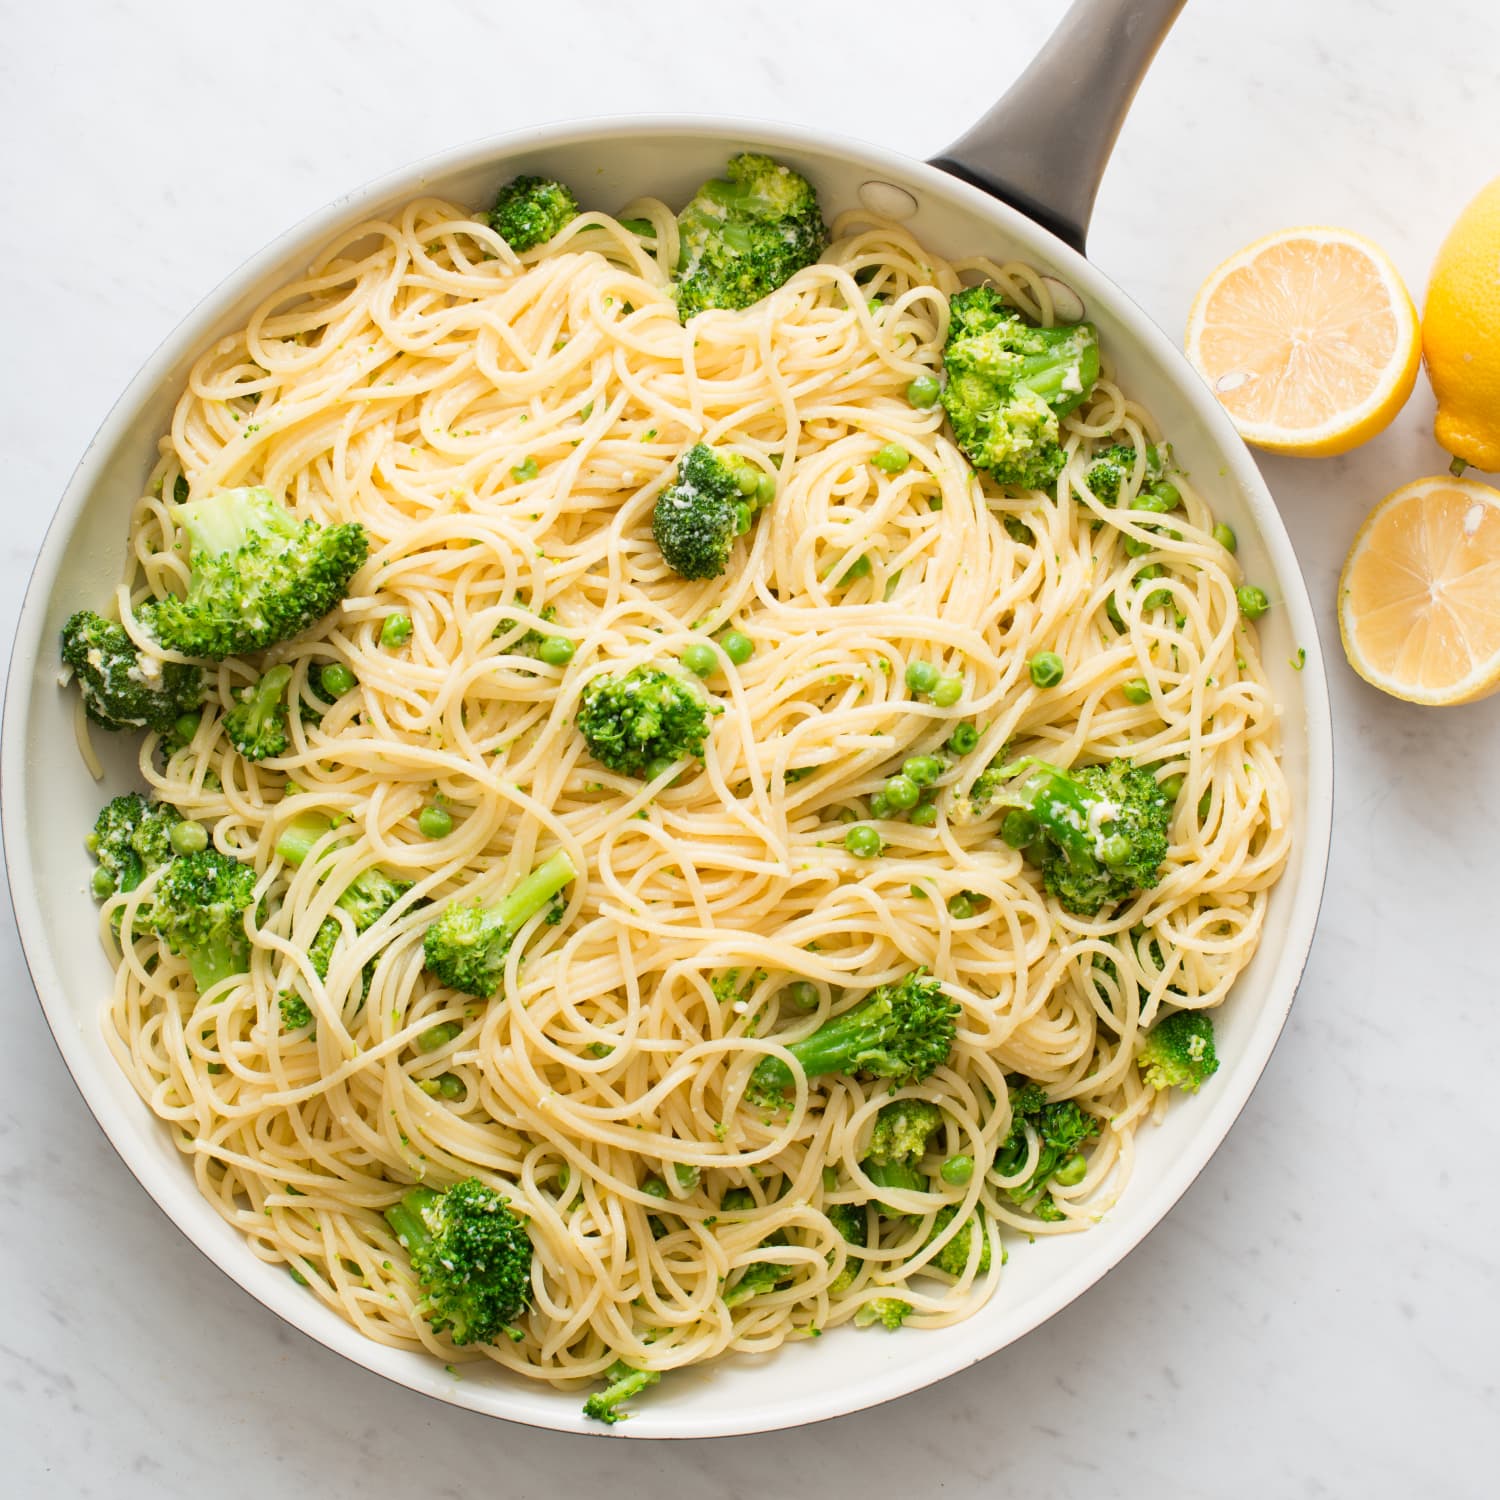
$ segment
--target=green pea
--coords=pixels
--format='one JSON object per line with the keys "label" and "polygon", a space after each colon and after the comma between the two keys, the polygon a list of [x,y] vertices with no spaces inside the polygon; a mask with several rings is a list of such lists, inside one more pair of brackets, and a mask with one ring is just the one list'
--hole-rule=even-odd
{"label": "green pea", "polygon": [[749,532],[753,520],[753,514],[750,505],[740,501],[733,507],[735,535],[743,535]]}
{"label": "green pea", "polygon": [[660,1199],[665,1199],[670,1195],[666,1184],[662,1179],[653,1176],[645,1179],[640,1186],[645,1195]]}
{"label": "green pea", "polygon": [[892,804],[886,789],[882,788],[873,793],[870,798],[870,811],[872,816],[878,819],[884,819],[890,816],[893,810]]}
{"label": "green pea", "polygon": [[1028,665],[1029,674],[1034,684],[1041,688],[1051,688],[1060,684],[1064,679],[1066,667],[1063,658],[1057,653],[1050,651],[1042,651],[1033,656]]}
{"label": "green pea", "polygon": [[730,629],[719,635],[719,645],[731,662],[737,666],[745,665],[754,654],[755,648],[753,641],[747,636],[737,630]]}
{"label": "green pea", "polygon": [[512,467],[511,472],[513,479],[520,483],[535,478],[539,471],[537,462],[534,456],[529,456],[520,464]]}
{"label": "green pea", "polygon": [[320,673],[320,684],[324,692],[330,694],[336,698],[350,691],[356,684],[357,679],[348,666],[340,662],[335,662],[324,666]]}
{"label": "green pea", "polygon": [[822,1185],[826,1193],[836,1191],[838,1187],[838,1172],[836,1168],[830,1167],[823,1167],[821,1174]]}
{"label": "green pea", "polygon": [[461,1023],[454,1021],[448,1021],[434,1026],[420,1033],[416,1039],[417,1048],[424,1052],[435,1052],[448,1045],[460,1035],[463,1029]]}
{"label": "green pea", "polygon": [[695,1165],[680,1163],[673,1163],[673,1173],[679,1187],[685,1191],[691,1191],[697,1188],[701,1179],[700,1169]]}
{"label": "green pea", "polygon": [[681,654],[680,659],[685,668],[700,678],[705,678],[711,675],[718,669],[719,661],[718,655],[711,645],[701,642],[694,642],[685,647]]}
{"label": "green pea", "polygon": [[1237,538],[1233,529],[1225,523],[1218,523],[1213,528],[1212,537],[1217,542],[1227,551],[1232,554],[1237,551]]}
{"label": "green pea", "polygon": [[1165,502],[1165,509],[1169,511],[1178,508],[1182,501],[1181,493],[1177,486],[1170,481],[1163,479],[1155,482],[1150,488],[1150,492]]}
{"label": "green pea", "polygon": [[538,648],[538,658],[545,664],[556,666],[566,666],[574,657],[577,645],[569,638],[558,636],[551,636],[543,639]]}
{"label": "green pea", "polygon": [[1200,823],[1206,822],[1212,806],[1212,790],[1210,786],[1202,795],[1197,806],[1197,816]]}
{"label": "green pea", "polygon": [[114,894],[115,888],[113,879],[107,870],[101,867],[95,869],[91,878],[91,891],[96,900],[103,900]]}
{"label": "green pea", "polygon": [[1000,838],[1009,846],[1018,849],[1024,849],[1034,842],[1038,835],[1039,829],[1037,821],[1033,815],[1020,809],[1013,809],[1004,816],[999,827]]}
{"label": "green pea", "polygon": [[920,788],[915,780],[904,774],[897,774],[887,780],[884,790],[889,806],[899,811],[907,811],[915,807],[920,797]]}
{"label": "green pea", "polygon": [[1135,678],[1124,683],[1121,690],[1127,701],[1133,705],[1143,705],[1151,700],[1151,689],[1149,683],[1143,678]]}
{"label": "green pea", "polygon": [[748,496],[754,495],[757,490],[760,478],[759,472],[751,466],[747,465],[738,469],[735,476],[736,487],[741,494]]}
{"label": "green pea", "polygon": [[1130,506],[1131,510],[1163,514],[1173,509],[1177,501],[1159,493],[1154,488],[1141,491],[1132,501]]}
{"label": "green pea", "polygon": [[1266,613],[1269,607],[1269,600],[1265,592],[1258,587],[1247,585],[1236,589],[1236,596],[1241,614],[1248,619],[1258,619]]}
{"label": "green pea", "polygon": [[773,502],[777,493],[777,481],[774,474],[764,473],[757,480],[755,495],[757,506],[763,507]]}
{"label": "green pea", "polygon": [[952,1185],[962,1185],[971,1179],[975,1164],[973,1158],[967,1155],[956,1155],[945,1160],[939,1169],[939,1175],[943,1181]]}
{"label": "green pea", "polygon": [[955,728],[947,743],[949,749],[959,755],[968,754],[976,748],[980,737],[978,728],[971,724],[961,724]]}
{"label": "green pea", "polygon": [[908,758],[902,765],[902,774],[921,787],[929,786],[938,780],[944,769],[944,763],[935,756],[920,755]]}
{"label": "green pea", "polygon": [[847,586],[861,578],[868,576],[871,571],[872,566],[870,558],[865,555],[860,555],[851,564],[839,580],[840,586]]}
{"label": "green pea", "polygon": [[1128,535],[1123,538],[1123,549],[1129,557],[1138,557],[1155,550],[1155,543],[1151,541],[1145,541]]}
{"label": "green pea", "polygon": [[191,742],[194,737],[201,722],[201,714],[193,714],[189,713],[178,717],[173,724],[173,736],[183,744]]}
{"label": "green pea", "polygon": [[1105,606],[1106,614],[1117,633],[1122,633],[1127,629],[1119,608],[1114,593],[1112,592],[1106,596]]}
{"label": "green pea", "polygon": [[1172,594],[1170,590],[1164,588],[1151,591],[1145,598],[1143,602],[1144,607],[1148,609],[1164,608],[1172,602]]}
{"label": "green pea", "polygon": [[208,840],[207,831],[202,823],[190,820],[185,820],[172,825],[169,835],[169,841],[174,851],[182,856],[202,852],[207,848]]}
{"label": "green pea", "polygon": [[904,471],[910,463],[911,457],[907,449],[899,444],[892,442],[885,445],[874,455],[871,461],[874,466],[887,473],[896,474]]}
{"label": "green pea", "polygon": [[905,681],[909,691],[919,694],[929,693],[937,686],[940,676],[939,670],[934,664],[924,661],[914,661],[907,664],[905,672]]}
{"label": "green pea", "polygon": [[379,640],[380,645],[385,648],[399,648],[409,640],[413,632],[413,623],[407,614],[398,612],[387,616],[382,624]]}
{"label": "green pea", "polygon": [[1175,802],[1182,790],[1184,783],[1184,777],[1180,774],[1174,774],[1162,782],[1159,789],[1164,799],[1170,802]]}
{"label": "green pea", "polygon": [[932,702],[937,706],[947,708],[956,705],[963,696],[964,682],[962,678],[957,676],[946,676],[941,678],[931,693]]}
{"label": "green pea", "polygon": [[947,905],[947,910],[952,917],[958,920],[967,920],[975,915],[975,907],[967,892],[962,891],[949,898]]}
{"label": "green pea", "polygon": [[428,805],[423,808],[418,818],[418,827],[423,836],[433,839],[439,839],[445,837],[451,832],[453,824],[452,816],[445,808],[435,805]]}
{"label": "green pea", "polygon": [[924,374],[916,377],[910,382],[906,390],[906,398],[911,405],[918,408],[930,408],[938,401],[940,394],[940,386],[938,380],[930,374]]}
{"label": "green pea", "polygon": [[786,985],[781,992],[787,1003],[800,1010],[811,1011],[817,1009],[820,999],[818,987],[812,981],[800,980]]}
{"label": "green pea", "polygon": [[467,1097],[467,1087],[459,1076],[449,1071],[432,1078],[422,1080],[417,1084],[420,1089],[431,1097],[438,1097],[454,1101],[460,1101]]}
{"label": "green pea", "polygon": [[909,822],[913,825],[919,827],[932,827],[936,825],[938,810],[936,804],[932,802],[923,802],[916,807],[909,813]]}
{"label": "green pea", "polygon": [[1123,834],[1115,833],[1100,839],[1096,846],[1096,853],[1106,866],[1115,867],[1124,863],[1131,855],[1131,843]]}
{"label": "green pea", "polygon": [[1072,1186],[1082,1181],[1087,1171],[1087,1159],[1081,1154],[1075,1154],[1066,1160],[1053,1176],[1053,1180],[1060,1186]]}
{"label": "green pea", "polygon": [[846,850],[857,858],[870,859],[880,856],[883,848],[883,843],[878,832],[873,828],[863,825],[855,825],[846,832],[844,843]]}

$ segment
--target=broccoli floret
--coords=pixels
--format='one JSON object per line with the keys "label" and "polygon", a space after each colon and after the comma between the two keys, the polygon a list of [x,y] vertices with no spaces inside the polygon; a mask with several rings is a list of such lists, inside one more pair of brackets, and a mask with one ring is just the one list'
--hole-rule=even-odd
{"label": "broccoli floret", "polygon": [[94,895],[101,900],[117,893],[133,891],[150,873],[176,856],[170,840],[172,827],[183,820],[171,804],[150,802],[139,793],[129,793],[113,799],[101,809],[87,843],[98,864],[93,883]]}
{"label": "broccoli floret", "polygon": [[950,301],[951,322],[943,357],[948,377],[941,397],[959,447],[976,467],[988,471],[998,483],[1030,489],[1050,488],[1065,465],[1058,420],[1086,400],[1100,372],[1097,332],[1089,323],[1042,328],[1029,324],[986,285],[958,292]]}
{"label": "broccoli floret", "polygon": [[1038,1198],[1032,1209],[1040,1219],[1054,1221],[1064,1217],[1044,1190],[1048,1181],[1061,1169],[1076,1159],[1081,1164],[1080,1148],[1100,1131],[1099,1121],[1070,1099],[1050,1104],[1042,1087],[1028,1080],[1010,1093],[1012,1116],[1011,1127],[995,1158],[993,1170],[1004,1176],[1012,1176],[1024,1166],[1029,1154],[1027,1126],[1038,1137],[1037,1165],[1025,1181],[1005,1190],[1009,1198],[1020,1207]]}
{"label": "broccoli floret", "polygon": [[576,722],[594,757],[611,770],[624,775],[652,777],[683,756],[703,757],[703,744],[709,733],[711,715],[722,710],[710,704],[700,689],[683,678],[655,666],[642,665],[621,676],[598,676],[584,688]]}
{"label": "broccoli floret", "polygon": [[749,530],[755,513],[760,474],[755,467],[734,455],[721,455],[700,442],[687,450],[679,462],[677,480],[662,490],[655,503],[652,520],[653,536],[666,563],[683,578],[695,580],[720,576],[725,572],[734,540]]}
{"label": "broccoli floret", "polygon": [[[861,1205],[849,1203],[835,1203],[827,1207],[827,1217],[846,1242],[862,1249],[867,1248],[868,1229],[866,1212]],[[863,1265],[862,1258],[847,1254],[842,1271],[827,1288],[830,1294],[838,1294],[848,1289],[856,1279]]]}
{"label": "broccoli floret", "polygon": [[683,323],[707,308],[744,309],[783,285],[794,273],[817,260],[829,240],[812,185],[796,172],[764,155],[744,153],[730,158],[724,178],[707,181],[679,215],[680,252],[674,291]]}
{"label": "broccoli floret", "polygon": [[[1117,505],[1121,488],[1134,472],[1137,459],[1137,450],[1132,444],[1112,445],[1095,456],[1086,475],[1086,481],[1095,498],[1105,505]],[[1160,446],[1153,444],[1146,447],[1146,463],[1143,487],[1159,481],[1164,474],[1166,454]]]}
{"label": "broccoli floret", "polygon": [[282,1030],[295,1031],[311,1025],[314,1018],[310,1007],[304,999],[294,991],[286,991],[277,998]]}
{"label": "broccoli floret", "polygon": [[[895,982],[877,987],[866,999],[787,1048],[809,1078],[831,1073],[865,1074],[897,1080],[900,1085],[919,1081],[945,1062],[953,1046],[959,1009],[923,967]],[[784,1091],[793,1086],[793,1071],[779,1057],[764,1056],[752,1072],[749,1095],[755,1102],[774,1106],[784,1102]]]}
{"label": "broccoli floret", "polygon": [[[516,639],[506,646],[507,654],[536,658],[543,643],[547,638],[544,632],[531,626]],[[500,620],[492,633],[493,638],[500,638],[513,632],[520,621],[513,617],[507,617]],[[537,614],[542,621],[551,623],[556,617],[557,611],[555,605],[547,605]]]}
{"label": "broccoli floret", "polygon": [[[992,1262],[991,1248],[981,1215],[976,1210],[933,1259],[928,1263],[955,1277],[961,1276],[966,1269],[975,1234],[979,1235],[982,1241],[976,1275],[988,1272]],[[950,1204],[939,1211],[928,1239],[930,1244],[958,1213],[958,1205]]]}
{"label": "broccoli floret", "polygon": [[152,926],[173,953],[186,955],[200,995],[227,977],[248,971],[250,947],[242,916],[253,900],[256,870],[211,848],[172,860],[163,871],[153,891]]}
{"label": "broccoli floret", "polygon": [[862,1305],[856,1313],[854,1320],[856,1327],[867,1327],[878,1323],[886,1329],[895,1330],[902,1327],[906,1319],[914,1310],[911,1304],[897,1298],[876,1298]]}
{"label": "broccoli floret", "polygon": [[288,707],[284,694],[293,674],[290,665],[280,665],[270,669],[252,686],[244,690],[239,703],[224,716],[224,727],[228,738],[238,752],[248,760],[256,761],[285,754],[289,744],[288,725]]}
{"label": "broccoli floret", "polygon": [[1136,1060],[1148,1085],[1159,1091],[1175,1085],[1192,1094],[1219,1069],[1211,1017],[1202,1011],[1182,1010],[1163,1017],[1147,1034]]}
{"label": "broccoli floret", "polygon": [[579,205],[572,191],[561,182],[536,176],[520,175],[504,186],[488,216],[489,223],[514,251],[521,253],[551,239],[579,213]]}
{"label": "broccoli floret", "polygon": [[1048,762],[1027,758],[997,770],[983,791],[993,805],[1008,809],[999,829],[1003,841],[1026,851],[1042,870],[1045,888],[1070,912],[1091,917],[1104,906],[1156,885],[1166,853],[1172,806],[1149,769],[1137,768],[1126,758],[1067,772]]}
{"label": "broccoli floret", "polygon": [[883,1106],[877,1114],[867,1154],[869,1161],[883,1164],[896,1161],[915,1162],[927,1153],[929,1139],[943,1124],[942,1110],[936,1105],[926,1101],[902,1098]]}
{"label": "broccoli floret", "polygon": [[608,1382],[607,1390],[591,1395],[585,1402],[583,1410],[585,1416],[612,1425],[633,1415],[622,1409],[623,1403],[660,1381],[662,1373],[655,1371],[639,1370],[618,1359],[603,1372],[602,1379]]}
{"label": "broccoli floret", "polygon": [[[733,1284],[724,1290],[723,1299],[727,1307],[734,1307],[758,1295],[771,1291],[790,1280],[795,1273],[794,1267],[767,1261],[758,1261],[747,1265]],[[764,1242],[767,1246],[785,1242],[781,1235],[775,1235]]]}
{"label": "broccoli floret", "polygon": [[[201,701],[201,670],[195,666],[159,660],[138,650],[124,627],[91,611],[78,611],[67,620],[61,634],[61,658],[78,680],[88,717],[108,730],[145,729],[168,733],[179,717],[192,711]],[[149,626],[151,614],[143,609],[141,623]]]}
{"label": "broccoli floret", "polygon": [[385,1218],[407,1252],[423,1294],[415,1310],[428,1320],[435,1332],[449,1332],[453,1344],[492,1343],[501,1333],[507,1333],[529,1304],[532,1244],[522,1222],[507,1206],[508,1199],[476,1178],[467,1178],[442,1191],[416,1186],[385,1211]]}
{"label": "broccoli floret", "polygon": [[497,905],[488,909],[479,903],[451,903],[425,932],[424,947],[426,967],[447,987],[481,998],[489,998],[499,985],[508,951],[521,927],[577,876],[576,868],[566,852],[557,851],[528,875]]}
{"label": "broccoli floret", "polygon": [[[395,879],[378,867],[372,867],[359,874],[338,897],[335,903],[351,915],[356,932],[362,932],[375,924],[410,888],[412,883]],[[309,951],[309,958],[319,978],[326,980],[333,955],[343,931],[340,921],[330,915],[320,926]],[[366,994],[373,976],[374,960],[363,969],[363,989]]]}
{"label": "broccoli floret", "polygon": [[324,526],[309,520],[301,523],[263,487],[226,490],[207,499],[169,507],[174,520],[187,530],[191,543],[191,576],[187,596],[158,600],[150,614],[151,628],[164,645],[192,656],[216,659],[260,650],[299,633],[334,609],[344,598],[353,575],[366,560],[369,545],[363,527],[356,523]]}

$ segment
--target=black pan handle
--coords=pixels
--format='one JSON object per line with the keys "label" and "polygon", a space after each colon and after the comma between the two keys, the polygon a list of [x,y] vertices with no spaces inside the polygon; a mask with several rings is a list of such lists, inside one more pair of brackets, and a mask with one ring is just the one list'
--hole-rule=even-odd
{"label": "black pan handle", "polygon": [[930,162],[1015,207],[1082,253],[1096,193],[1119,131],[1147,67],[1187,0],[1076,0],[1037,56],[1002,98],[971,129]]}

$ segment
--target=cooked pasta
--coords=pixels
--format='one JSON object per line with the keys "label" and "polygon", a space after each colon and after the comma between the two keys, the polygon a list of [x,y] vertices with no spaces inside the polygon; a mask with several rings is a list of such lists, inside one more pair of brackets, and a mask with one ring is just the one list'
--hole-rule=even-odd
{"label": "cooked pasta", "polygon": [[[897,225],[846,213],[822,259],[752,306],[679,321],[666,270],[678,260],[675,217],[654,200],[626,208],[655,238],[592,211],[519,258],[479,214],[429,198],[348,232],[195,364],[131,526],[118,615],[140,640],[132,606],[182,590],[190,567],[169,503],[257,484],[314,522],[360,522],[371,551],[341,609],[256,660],[229,657],[210,668],[208,708],[184,745],[147,735],[139,768],[153,790],[256,872],[249,970],[200,996],[189,965],[149,929],[153,878],[106,901],[100,929],[118,968],[105,1028],[120,1066],[174,1135],[204,1194],[261,1258],[282,1264],[370,1338],[452,1359],[383,1213],[408,1186],[478,1177],[507,1196],[534,1245],[529,1308],[509,1337],[459,1350],[545,1383],[595,1378],[616,1360],[659,1371],[812,1335],[904,1302],[908,1328],[970,1317],[999,1287],[1005,1236],[1086,1230],[1127,1184],[1137,1130],[1167,1105],[1134,1065],[1141,1036],[1164,1009],[1217,1007],[1251,957],[1291,837],[1274,702],[1206,501],[1189,483],[1149,556],[1126,549],[1145,464],[1128,473],[1117,505],[1089,490],[1090,459],[1112,442],[1145,451],[1168,435],[1105,374],[1061,427],[1069,461],[1052,492],[1004,489],[970,469],[933,405],[912,404],[907,386],[940,369],[951,293],[982,279],[1038,324],[1055,321],[1050,285],[1026,265],[940,260]],[[1066,910],[968,792],[1002,755],[1076,766],[1127,756],[1178,790],[1159,883],[1088,917]],[[755,1065],[873,990],[925,966],[960,1009],[948,1061],[908,1087],[860,1073],[797,1078],[781,1111],[746,1090]],[[590,681],[649,663],[681,675],[683,654],[707,643],[716,654],[703,688],[717,711],[703,754],[642,777],[609,770],[574,724]],[[667,568],[651,533],[652,502],[695,442],[741,458],[774,492],[720,577],[690,582]],[[424,965],[423,932],[449,900],[492,902],[559,848],[579,875],[512,945],[493,999],[446,989]],[[1035,1174],[1040,1142],[1027,1136],[1020,1164],[998,1165],[1018,1076],[1078,1105],[1099,1127],[1077,1169],[1050,1180],[1047,1218],[1009,1191]],[[924,1189],[872,1182],[864,1153],[877,1111],[902,1096],[941,1106]],[[286,753],[251,762],[230,743],[223,717],[270,664],[291,668]],[[872,800],[911,756],[940,763],[921,819]],[[337,898],[371,867],[411,886],[362,931]],[[289,820],[314,811],[333,825],[299,866],[276,852]],[[886,1202],[852,1246],[829,1209]],[[1028,666],[1044,650],[1061,657],[1062,681],[1039,687]],[[959,685],[941,694],[907,685],[914,662]],[[308,952],[328,920],[337,941],[322,978]],[[740,1297],[749,1266],[779,1268]]]}

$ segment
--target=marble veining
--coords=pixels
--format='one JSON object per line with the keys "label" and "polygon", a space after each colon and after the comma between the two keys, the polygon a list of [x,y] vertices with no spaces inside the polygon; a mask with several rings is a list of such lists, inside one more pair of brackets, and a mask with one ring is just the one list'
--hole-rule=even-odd
{"label": "marble veining", "polygon": [[[1387,701],[1352,676],[1338,652],[1332,593],[1343,553],[1366,508],[1399,482],[1441,469],[1425,381],[1391,431],[1337,461],[1264,460],[1331,644],[1339,798],[1325,915],[1291,1024],[1242,1120],[1202,1178],[1154,1235],[1103,1283],[1018,1346],[898,1405],[778,1437],[608,1447],[509,1426],[422,1400],[338,1359],[282,1325],[198,1256],[119,1165],[64,1073],[34,1001],[7,906],[0,910],[0,966],[9,1020],[0,1059],[0,1252],[9,1293],[0,1346],[5,1495],[113,1500],[290,1495],[700,1496],[707,1500],[774,1494],[1069,1497],[1493,1495],[1500,1287],[1488,1093],[1500,1034],[1495,959],[1480,943],[1494,923],[1500,859],[1500,701],[1436,713]],[[11,303],[0,444],[10,466],[0,500],[0,638],[9,641],[29,567],[58,493],[97,423],[147,352],[217,279],[285,225],[392,165],[470,138],[564,115],[697,110],[802,122],[927,156],[972,122],[1041,42],[1056,7],[951,1],[787,6],[748,0],[731,9],[666,0],[632,13],[600,0],[522,9],[461,0],[222,6],[94,0],[86,6],[11,6],[0,93],[9,210],[0,225]],[[1174,335],[1206,270],[1255,235],[1298,221],[1346,224],[1382,241],[1419,295],[1434,248],[1463,201],[1500,166],[1492,144],[1500,14],[1489,0],[1319,0],[1193,0],[1143,86],[1099,198],[1091,246],[1096,261]]]}

